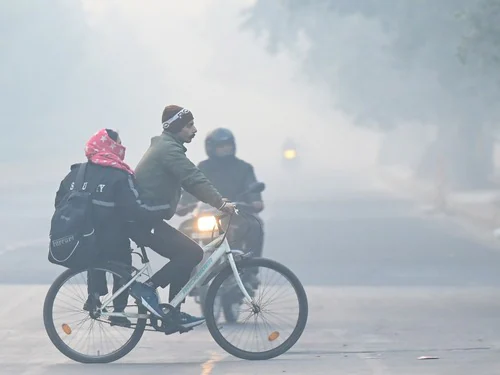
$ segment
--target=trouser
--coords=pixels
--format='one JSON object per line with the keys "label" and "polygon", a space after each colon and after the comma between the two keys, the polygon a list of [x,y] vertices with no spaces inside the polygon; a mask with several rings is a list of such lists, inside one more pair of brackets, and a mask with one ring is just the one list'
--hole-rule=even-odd
{"label": "trouser", "polygon": [[[240,216],[233,216],[231,227],[232,227],[228,233],[228,240],[229,244],[232,249],[241,249],[241,245],[245,243],[245,253],[251,252],[251,257],[261,257],[263,252],[264,236],[262,220],[256,215],[242,215]],[[254,275],[258,275],[258,268],[252,268],[249,272]]]}
{"label": "trouser", "polygon": [[[100,296],[104,296],[108,294],[107,282],[105,272],[101,271],[88,271],[87,275],[88,279],[88,292],[90,296],[93,292],[98,294]],[[102,253],[102,259],[104,260],[118,262],[122,263],[128,266],[132,266],[132,256],[130,247],[126,248],[116,249],[112,251],[107,250]],[[114,312],[123,312],[127,305],[129,295],[127,290],[125,290],[113,300]],[[128,280],[123,280],[118,276],[113,274],[113,294]]]}
{"label": "trouser", "polygon": [[169,297],[170,302],[186,284],[189,280],[192,271],[203,258],[203,251],[201,247],[188,237],[171,226],[164,221],[153,224],[153,232],[148,228],[140,229],[133,240],[139,244],[150,248],[161,256],[171,259],[168,263],[159,270],[151,277],[151,281],[156,285],[164,288],[170,284]]}
{"label": "trouser", "polygon": [[256,215],[243,215],[239,216],[233,216],[231,226],[232,227],[228,233],[228,241],[232,249],[239,249],[244,242],[246,246],[245,252],[252,252],[252,257],[260,257],[262,256],[264,240],[263,223],[261,219]]}

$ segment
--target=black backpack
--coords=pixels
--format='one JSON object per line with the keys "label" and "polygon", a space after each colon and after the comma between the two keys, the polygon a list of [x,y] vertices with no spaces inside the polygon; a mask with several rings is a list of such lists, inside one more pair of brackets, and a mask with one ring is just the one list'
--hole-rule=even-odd
{"label": "black backpack", "polygon": [[90,190],[86,192],[83,185],[87,163],[83,163],[79,167],[73,189],[65,196],[56,208],[51,221],[49,252],[48,258],[51,263],[63,266],[69,268],[82,268],[87,267],[95,261],[99,252],[96,247],[95,232],[92,219],[92,195]]}

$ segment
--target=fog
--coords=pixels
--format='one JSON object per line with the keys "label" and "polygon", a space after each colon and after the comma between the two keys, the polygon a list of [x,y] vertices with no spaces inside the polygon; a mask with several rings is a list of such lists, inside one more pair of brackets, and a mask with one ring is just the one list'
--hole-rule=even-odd
{"label": "fog", "polygon": [[[115,368],[123,375],[162,368],[174,373],[255,373],[257,368],[268,373],[347,373],[400,373],[424,365],[434,373],[485,373],[498,368],[498,326],[499,251],[491,240],[491,226],[499,224],[497,208],[489,201],[475,207],[481,220],[469,221],[450,205],[449,212],[423,209],[443,198],[435,184],[443,182],[446,192],[458,192],[464,203],[480,189],[498,192],[494,181],[500,155],[496,140],[499,118],[499,53],[500,0],[125,0],[0,0],[0,173],[0,295],[2,299],[0,334],[0,364],[13,373],[84,373],[51,345],[40,313],[48,286],[63,269],[47,261],[48,234],[56,190],[72,164],[83,161],[86,140],[102,127],[117,129],[127,150],[125,161],[135,168],[154,136],[160,135],[162,110],[171,103],[191,109],[199,132],[186,153],[196,163],[206,158],[203,139],[214,127],[229,127],[236,136],[237,156],[253,164],[258,179],[266,183],[264,194],[264,257],[278,261],[293,271],[306,289],[309,310],[306,330],[292,351],[275,361],[237,361],[222,352],[203,326],[183,337],[157,335]],[[265,338],[283,342],[286,331],[266,321]],[[283,159],[283,146],[290,140],[297,145],[297,165]],[[206,314],[190,295],[181,311]],[[153,272],[168,260],[149,250]],[[391,185],[390,174],[404,176],[404,183]],[[169,223],[176,227],[191,216],[175,217]],[[73,324],[75,338],[81,325],[69,321],[60,328]],[[289,321],[289,303],[281,309]],[[270,304],[256,310],[267,313]],[[259,273],[260,281],[272,283]]]}
{"label": "fog", "polygon": [[[281,146],[289,136],[300,144],[305,169],[315,170],[372,166],[375,157],[377,136],[368,130],[352,128],[348,119],[329,105],[329,95],[307,81],[294,61],[286,54],[271,56],[266,53],[263,41],[240,29],[243,18],[241,11],[250,2],[240,1],[196,1],[183,4],[159,1],[104,2],[87,0],[73,3],[56,2],[37,10],[48,15],[33,20],[28,9],[19,19],[30,23],[14,24],[4,32],[4,40],[12,50],[4,50],[11,58],[10,65],[3,59],[4,73],[19,96],[11,97],[9,91],[4,92],[4,105],[8,105],[12,124],[3,123],[4,131],[15,127],[14,138],[22,141],[29,153],[21,162],[12,157],[7,136],[3,138],[2,158],[5,167],[14,163],[20,169],[15,172],[19,179],[27,177],[24,167],[33,163],[32,156],[40,163],[35,178],[45,182],[57,180],[66,172],[68,164],[82,159],[82,147],[87,137],[99,128],[105,126],[119,129],[127,149],[127,161],[134,166],[148,146],[150,138],[161,131],[160,117],[164,106],[175,102],[193,110],[199,130],[197,139],[189,146],[189,155],[195,162],[204,158],[203,139],[208,131],[218,126],[231,127],[237,138],[239,156],[254,163],[259,176],[270,178],[280,168]],[[26,42],[33,44],[35,51],[30,48],[19,52],[19,45]],[[44,108],[36,108],[39,101],[51,103]],[[35,80],[27,79],[27,75],[44,77]],[[13,3],[8,11],[14,12],[18,6]]]}
{"label": "fog", "polygon": [[243,20],[242,9],[252,3],[247,1],[203,1],[199,0],[182,5],[171,2],[149,2],[146,8],[143,3],[131,2],[126,7],[118,3],[105,9],[92,7],[99,2],[89,2],[87,10],[95,29],[108,35],[112,41],[123,39],[121,28],[109,22],[115,13],[119,15],[121,27],[133,34],[138,44],[142,46],[156,66],[156,71],[145,73],[153,83],[157,77],[162,81],[151,88],[160,97],[154,100],[161,103],[143,118],[148,124],[149,133],[136,132],[133,125],[124,130],[133,139],[140,133],[141,144],[130,143],[129,160],[133,163],[138,160],[150,135],[158,132],[159,115],[164,103],[176,102],[193,109],[199,129],[199,138],[189,147],[192,159],[199,160],[205,157],[202,140],[208,131],[219,126],[229,127],[235,132],[238,143],[238,152],[241,157],[252,161],[263,176],[272,176],[279,166],[282,143],[289,137],[296,139],[304,150],[305,168],[319,169],[314,165],[336,168],[348,168],[371,165],[374,157],[373,151],[363,156],[353,150],[360,142],[368,147],[374,139],[370,133],[352,129],[348,121],[328,106],[328,94],[321,92],[301,77],[300,70],[287,54],[274,57],[268,55],[263,47],[264,42],[239,29]]}
{"label": "fog", "polygon": [[491,177],[495,173],[494,156],[496,130],[500,113],[496,104],[499,95],[497,46],[498,4],[488,0],[399,1],[396,6],[391,0],[329,1],[289,1],[279,2],[257,1],[246,22],[247,28],[259,35],[267,35],[269,52],[286,51],[300,61],[303,71],[315,85],[326,88],[330,94],[334,107],[349,115],[356,125],[390,131],[381,148],[381,160],[386,164],[408,164],[416,170],[419,178],[432,178],[439,163],[444,164],[449,185],[455,189],[491,188]]}
{"label": "fog", "polygon": [[[269,185],[265,195],[267,200],[288,199],[315,200],[337,188],[357,188],[368,177],[367,170],[375,166],[381,137],[376,130],[353,126],[350,118],[332,105],[331,91],[310,81],[296,56],[286,51],[271,56],[266,49],[266,36],[257,37],[243,27],[246,17],[243,11],[254,3],[249,1],[199,0],[186,2],[160,1],[55,1],[47,3],[25,1],[2,2],[2,58],[0,62],[2,129],[0,160],[3,178],[1,182],[3,212],[10,227],[18,227],[18,219],[29,217],[43,219],[45,232],[52,209],[54,193],[71,164],[84,160],[83,147],[88,137],[102,127],[118,129],[127,151],[126,160],[134,167],[147,148],[151,138],[161,132],[161,112],[168,103],[182,105],[193,111],[199,134],[188,147],[188,155],[195,163],[205,158],[204,136],[215,127],[229,127],[236,135],[238,156],[254,165],[258,177]],[[282,165],[282,149],[286,139],[293,139],[299,147],[300,168],[288,169]]]}
{"label": "fog", "polygon": [[[85,140],[102,126],[118,129],[127,148],[127,161],[134,167],[148,146],[151,138],[161,132],[161,114],[165,105],[176,104],[192,109],[199,132],[193,143],[188,145],[188,155],[195,163],[205,158],[204,136],[215,127],[229,127],[236,135],[238,156],[254,164],[258,178],[267,183],[266,200],[312,200],[329,198],[336,190],[368,188],[376,185],[379,165],[400,166],[416,169],[424,176],[434,176],[437,153],[442,152],[452,166],[450,173],[461,185],[483,180],[472,172],[492,173],[487,166],[494,124],[499,113],[490,104],[497,91],[478,70],[477,64],[462,65],[456,55],[465,27],[451,15],[467,3],[442,2],[439,6],[423,8],[407,2],[395,9],[386,1],[365,1],[355,6],[345,3],[312,3],[212,0],[199,0],[182,3],[170,1],[103,1],[95,0],[38,2],[26,1],[2,2],[2,58],[0,62],[2,129],[0,161],[2,172],[2,207],[7,216],[49,217],[54,193],[71,164],[82,160]],[[298,146],[299,168],[285,168],[281,148],[291,138]],[[469,155],[472,142],[483,142],[484,158]],[[481,165],[461,167],[473,159]],[[409,10],[419,16],[407,20]]]}

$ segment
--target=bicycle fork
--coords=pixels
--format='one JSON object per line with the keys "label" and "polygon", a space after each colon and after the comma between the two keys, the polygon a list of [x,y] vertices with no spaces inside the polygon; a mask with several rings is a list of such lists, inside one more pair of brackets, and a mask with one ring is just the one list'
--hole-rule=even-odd
{"label": "bicycle fork", "polygon": [[243,294],[243,295],[245,299],[248,304],[253,306],[254,305],[252,297],[250,296],[245,287],[242,281],[240,276],[232,253],[230,249],[228,252],[226,252],[228,259],[230,265],[234,275],[236,281],[239,288]]}

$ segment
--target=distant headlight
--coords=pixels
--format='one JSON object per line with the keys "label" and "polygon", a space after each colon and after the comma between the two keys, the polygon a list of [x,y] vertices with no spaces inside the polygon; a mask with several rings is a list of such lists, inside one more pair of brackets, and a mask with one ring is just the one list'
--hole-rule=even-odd
{"label": "distant headlight", "polygon": [[284,159],[295,159],[297,155],[296,150],[294,149],[288,149],[283,152]]}
{"label": "distant headlight", "polygon": [[197,226],[199,231],[212,231],[217,225],[216,218],[213,216],[204,216],[197,219]]}

